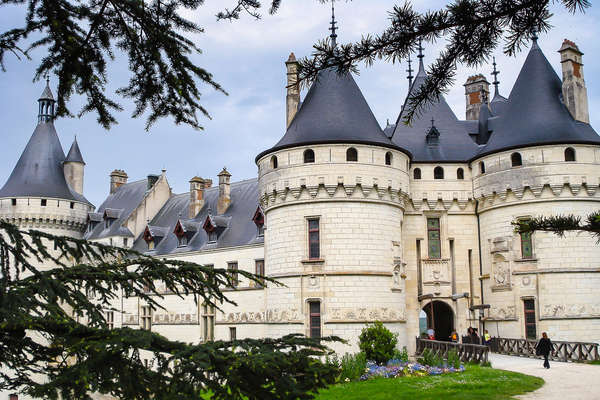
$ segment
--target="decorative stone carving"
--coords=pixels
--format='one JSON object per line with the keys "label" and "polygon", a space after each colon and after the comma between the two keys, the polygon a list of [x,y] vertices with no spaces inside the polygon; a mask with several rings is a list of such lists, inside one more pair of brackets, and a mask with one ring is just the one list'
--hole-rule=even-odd
{"label": "decorative stone carving", "polygon": [[493,290],[505,290],[511,288],[510,273],[510,266],[506,259],[501,254],[495,254],[493,260],[492,266]]}
{"label": "decorative stone carving", "polygon": [[580,303],[578,304],[544,304],[542,307],[541,318],[549,319],[576,318],[595,318],[600,317],[600,303],[592,304],[586,304]]}
{"label": "decorative stone carving", "polygon": [[516,320],[516,307],[513,305],[509,306],[501,307],[493,307],[489,309],[489,319],[496,320]]}
{"label": "decorative stone carving", "polygon": [[329,311],[329,316],[328,320],[334,322],[342,321],[357,322],[366,322],[364,323],[372,322],[376,320],[384,322],[405,321],[405,310],[393,309],[385,307],[381,307],[379,308],[360,308],[356,309],[352,308],[331,308]]}
{"label": "decorative stone carving", "polygon": [[139,316],[136,314],[123,314],[122,319],[122,325],[139,325]]}
{"label": "decorative stone carving", "polygon": [[426,285],[450,285],[450,264],[448,259],[422,259],[423,283]]}
{"label": "decorative stone carving", "polygon": [[165,313],[153,313],[153,324],[158,325],[167,325],[190,324],[198,324],[198,315],[194,313],[178,313],[169,312]]}
{"label": "decorative stone carving", "polygon": [[224,323],[297,323],[302,322],[300,313],[298,309],[294,308],[288,310],[272,309],[265,311],[254,312],[250,311],[246,312],[239,312],[221,313],[217,322]]}

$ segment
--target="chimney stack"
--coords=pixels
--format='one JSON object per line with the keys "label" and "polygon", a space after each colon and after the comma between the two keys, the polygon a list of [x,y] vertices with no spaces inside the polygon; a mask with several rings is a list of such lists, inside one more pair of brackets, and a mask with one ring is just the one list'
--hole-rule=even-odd
{"label": "chimney stack", "polygon": [[286,62],[285,61],[287,72],[287,79],[286,112],[286,129],[290,125],[298,109],[300,102],[300,91],[298,81],[298,68],[299,64],[296,60],[294,53],[292,52]]}
{"label": "chimney stack", "polygon": [[227,210],[230,204],[231,200],[230,191],[231,193],[230,183],[230,179],[231,175],[224,166],[222,171],[218,174],[219,182],[219,194],[217,208],[217,214],[219,215],[224,214]]}
{"label": "chimney stack", "polygon": [[112,194],[116,192],[119,187],[127,183],[128,177],[128,175],[122,170],[115,169],[110,175],[110,194]]}
{"label": "chimney stack", "polygon": [[465,86],[466,104],[466,120],[478,120],[479,116],[480,108],[483,103],[488,104],[489,102],[489,83],[483,74],[479,74],[474,76],[469,77],[464,85]]}
{"label": "chimney stack", "polygon": [[582,57],[583,53],[580,51],[575,43],[565,38],[559,51],[561,59],[563,81],[562,85],[563,101],[569,110],[574,119],[581,122],[589,123],[589,113],[587,91],[584,79]]}
{"label": "chimney stack", "polygon": [[202,177],[195,176],[189,181],[190,185],[190,200],[188,218],[192,219],[196,217],[202,208],[205,202],[204,195],[204,190],[207,186],[206,187],[206,182]]}

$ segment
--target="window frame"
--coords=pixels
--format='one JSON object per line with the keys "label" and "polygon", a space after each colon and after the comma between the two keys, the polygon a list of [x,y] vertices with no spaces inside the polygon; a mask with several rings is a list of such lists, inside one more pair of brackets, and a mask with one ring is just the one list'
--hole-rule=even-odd
{"label": "window frame", "polygon": [[464,169],[462,168],[458,168],[457,171],[457,180],[464,180]]}
{"label": "window frame", "polygon": [[[321,237],[320,232],[321,228],[320,223],[320,217],[306,217],[307,225],[307,234],[308,256],[308,260],[317,260],[321,259],[321,254],[320,241]],[[312,244],[316,243],[316,255],[313,251],[313,247],[311,246],[311,242]],[[311,228],[311,222],[316,221],[316,228]],[[312,240],[315,236],[316,233],[316,240]]]}
{"label": "window frame", "polygon": [[239,286],[239,265],[237,261],[229,261],[231,262],[227,262],[227,270],[231,278],[232,287],[234,287],[235,288]]}
{"label": "window frame", "polygon": [[[564,151],[564,161],[567,162],[576,162],[577,158],[576,157],[576,150],[572,147],[567,147]],[[572,158],[573,159],[567,159],[570,158],[568,155],[572,156]]]}
{"label": "window frame", "polygon": [[[427,239],[428,259],[442,259],[442,254],[441,243],[442,245],[441,236],[441,218],[437,216],[426,217]],[[437,220],[437,227],[430,227],[430,220]],[[434,254],[432,246],[437,240],[437,253]],[[432,239],[431,233],[434,233],[437,232],[437,239],[435,238]]]}
{"label": "window frame", "polygon": [[484,161],[480,161],[479,164],[479,171],[481,175],[485,174],[486,172],[485,164]]}
{"label": "window frame", "polygon": [[230,341],[234,341],[237,340],[237,331],[236,327],[229,327],[229,335]]}
{"label": "window frame", "polygon": [[422,172],[420,168],[414,168],[413,171],[413,179],[416,180],[421,180],[422,178]]}
{"label": "window frame", "polygon": [[385,153],[385,165],[390,166],[392,165],[393,159],[393,154],[389,151]]}
{"label": "window frame", "polygon": [[[322,323],[321,302],[318,298],[313,300],[307,300],[308,316],[308,329],[310,338],[320,340],[322,337]],[[318,306],[318,311],[314,313],[313,306],[314,305]]]}
{"label": "window frame", "polygon": [[41,199],[40,205],[42,206],[40,207],[46,207],[47,205],[47,199]]}
{"label": "window frame", "polygon": [[270,160],[270,165],[271,169],[277,169],[278,167],[278,159],[276,155],[273,155]]}
{"label": "window frame", "polygon": [[349,147],[346,151],[346,161],[349,162],[358,162],[358,152],[356,148],[354,147]]}
{"label": "window frame", "polygon": [[516,168],[514,167],[519,167],[523,166],[522,155],[518,152],[513,152],[510,157],[511,161],[511,167]]}
{"label": "window frame", "polygon": [[149,305],[145,305],[140,307],[140,329],[151,331],[152,327],[152,309]]}
{"label": "window frame", "polygon": [[305,149],[303,153],[303,162],[304,164],[311,163],[315,163],[315,159],[316,159],[315,155],[314,150],[310,149]]}
{"label": "window frame", "polygon": [[[537,318],[535,306],[535,298],[523,298],[523,320],[525,332],[525,337],[528,339],[537,339]],[[533,322],[528,322],[527,319],[528,315],[533,315]],[[532,335],[529,334],[529,328],[533,329]],[[530,307],[527,306],[530,305]]]}
{"label": "window frame", "polygon": [[[441,180],[445,179],[445,173],[443,167],[439,166],[436,166],[434,169],[434,179],[437,180]],[[440,174],[441,171],[441,176]]]}
{"label": "window frame", "polygon": [[215,308],[207,303],[202,303],[200,307],[201,307],[202,328],[203,340],[205,342],[214,340],[215,316]]}
{"label": "window frame", "polygon": [[108,329],[114,329],[114,312],[112,311],[106,311],[106,313],[105,317]]}
{"label": "window frame", "polygon": [[257,288],[258,287],[264,287],[265,285],[264,277],[265,275],[265,266],[264,259],[256,259],[255,262],[255,274],[260,276],[261,278],[260,283],[256,283]]}

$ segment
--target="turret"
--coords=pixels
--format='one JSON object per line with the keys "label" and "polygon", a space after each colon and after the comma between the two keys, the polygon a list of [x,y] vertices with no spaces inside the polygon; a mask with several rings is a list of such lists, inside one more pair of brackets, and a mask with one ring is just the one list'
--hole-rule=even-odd
{"label": "turret", "polygon": [[47,78],[46,82],[46,86],[43,92],[38,100],[39,107],[38,118],[38,124],[42,123],[51,122],[53,121],[55,113],[55,101],[52,94],[51,90],[49,86],[49,81]]}
{"label": "turret", "polygon": [[582,53],[574,42],[565,39],[561,47],[558,51],[561,57],[562,71],[562,86],[563,100],[574,119],[581,122],[589,123],[589,114],[587,92],[583,72]]}
{"label": "turret", "polygon": [[78,145],[77,139],[75,138],[66,158],[63,163],[63,167],[65,178],[70,187],[76,192],[83,195],[84,175],[84,171],[85,163]]}

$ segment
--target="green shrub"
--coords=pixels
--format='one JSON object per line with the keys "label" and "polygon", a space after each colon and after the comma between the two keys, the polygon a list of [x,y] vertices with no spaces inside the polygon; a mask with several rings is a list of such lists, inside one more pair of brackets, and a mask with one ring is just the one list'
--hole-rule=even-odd
{"label": "green shrub", "polygon": [[492,366],[491,362],[487,361],[488,362],[484,362],[480,364],[482,368],[483,367],[487,367],[491,368]]}
{"label": "green shrub", "polygon": [[343,355],[340,361],[340,381],[344,382],[349,381],[354,381],[359,379],[361,375],[365,372],[367,362],[367,358],[363,352],[361,352],[354,354],[348,354]]}
{"label": "green shrub", "polygon": [[448,365],[453,367],[457,369],[460,367],[460,359],[458,354],[458,350],[453,349],[448,352],[447,360],[448,364]]}
{"label": "green shrub", "polygon": [[394,349],[394,352],[392,358],[394,360],[398,360],[404,362],[408,362],[409,357],[408,354],[406,347],[403,347],[402,351],[398,350],[399,349]]}
{"label": "green shrub", "polygon": [[393,357],[394,351],[398,340],[397,335],[393,333],[383,325],[383,323],[379,321],[374,321],[376,322],[363,328],[359,337],[359,347],[365,354],[367,359],[373,361],[379,365],[384,365]]}
{"label": "green shrub", "polygon": [[421,355],[417,360],[420,364],[428,366],[442,366],[443,364],[443,359],[430,349],[426,348]]}

